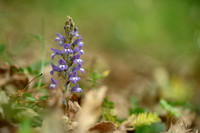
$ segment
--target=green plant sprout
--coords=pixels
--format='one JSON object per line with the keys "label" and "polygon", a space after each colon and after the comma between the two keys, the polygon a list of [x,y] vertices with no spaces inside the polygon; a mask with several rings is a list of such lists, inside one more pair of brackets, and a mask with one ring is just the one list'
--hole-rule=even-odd
{"label": "green plant sprout", "polygon": [[94,71],[90,70],[90,74],[89,72],[90,76],[89,74],[90,78],[87,80],[92,83],[91,88],[98,89],[98,87],[96,86],[100,85],[100,81],[98,81],[108,76],[110,72],[111,71],[107,70],[101,73]]}
{"label": "green plant sprout", "polygon": [[109,100],[109,96],[107,96],[104,100],[102,106],[102,111],[103,109],[102,116],[102,120],[106,121],[115,122],[113,123],[118,123],[117,120],[117,116],[112,113],[114,112],[112,112],[114,108],[114,103],[113,102]]}
{"label": "green plant sprout", "polygon": [[163,99],[160,100],[160,104],[167,112],[167,117],[166,115],[167,119],[167,121],[166,119],[167,123],[169,123],[172,116],[178,117],[177,118],[181,116],[181,115],[178,109],[169,104],[168,102]]}

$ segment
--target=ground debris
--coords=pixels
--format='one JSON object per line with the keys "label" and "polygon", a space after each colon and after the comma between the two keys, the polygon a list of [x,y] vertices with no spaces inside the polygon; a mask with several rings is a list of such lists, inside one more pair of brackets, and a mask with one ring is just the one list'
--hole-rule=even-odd
{"label": "ground debris", "polygon": [[115,131],[116,129],[116,125],[113,123],[108,121],[104,121],[104,122],[97,123],[92,126],[89,130],[90,131],[97,131],[102,133]]}
{"label": "ground debris", "polygon": [[97,121],[101,114],[101,105],[105,96],[107,89],[107,87],[103,86],[96,91],[96,90],[90,90],[86,95],[83,101],[82,112],[81,110],[80,116],[78,120],[79,124],[79,126],[76,132],[81,133],[87,133],[89,128]]}
{"label": "ground debris", "polygon": [[198,130],[194,131],[191,130],[193,129],[188,129],[187,125],[184,121],[180,120],[178,121],[174,124],[171,124],[171,125],[168,131],[166,132],[163,133],[199,133]]}

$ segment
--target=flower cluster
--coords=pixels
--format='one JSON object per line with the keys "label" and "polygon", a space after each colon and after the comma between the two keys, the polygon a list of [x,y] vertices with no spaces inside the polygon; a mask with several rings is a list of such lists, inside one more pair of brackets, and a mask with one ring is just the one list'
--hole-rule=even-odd
{"label": "flower cluster", "polygon": [[[79,71],[83,73],[84,73],[84,69],[82,68],[81,67],[83,63],[83,61],[80,57],[84,52],[82,49],[82,48],[84,44],[85,43],[81,42],[82,38],[78,33],[78,29],[75,25],[71,17],[68,16],[64,27],[65,32],[65,36],[61,35],[62,34],[57,33],[57,37],[55,38],[55,42],[58,42],[58,45],[62,47],[62,50],[51,48],[54,53],[52,54],[52,58],[53,60],[55,56],[59,56],[62,58],[58,61],[58,65],[51,63],[52,69],[50,72],[51,76],[52,74],[53,76],[54,72],[59,72],[57,73],[61,74],[64,79],[66,91],[69,91],[70,87],[70,83],[72,83],[75,85],[71,88],[71,92],[81,92],[82,90],[77,83],[81,78],[79,77],[78,76],[77,72]],[[53,89],[56,89],[58,86],[58,81],[53,78],[51,78],[52,83],[51,83],[49,87]]]}

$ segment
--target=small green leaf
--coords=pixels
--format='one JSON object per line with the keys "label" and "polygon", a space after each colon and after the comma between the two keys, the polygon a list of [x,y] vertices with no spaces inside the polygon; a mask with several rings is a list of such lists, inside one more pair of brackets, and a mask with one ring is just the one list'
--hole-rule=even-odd
{"label": "small green leaf", "polygon": [[142,125],[144,126],[137,127],[135,132],[138,133],[160,133],[165,131],[166,130],[165,127],[166,129],[165,124],[161,123],[153,123],[151,126],[147,125]]}
{"label": "small green leaf", "polygon": [[5,49],[5,45],[4,44],[0,44],[0,54],[2,54],[3,53]]}
{"label": "small green leaf", "polygon": [[47,95],[43,95],[45,96],[42,96],[38,99],[41,101],[48,99],[50,97]]}
{"label": "small green leaf", "polygon": [[35,75],[39,75],[39,71],[38,70],[34,70],[33,72]]}
{"label": "small green leaf", "polygon": [[109,96],[107,96],[104,100],[103,105],[102,103],[103,111],[103,115],[102,113],[103,119],[104,120],[106,120],[112,122],[117,122],[115,123],[119,122],[117,120],[117,116],[112,113],[112,109],[114,109],[114,103],[111,101],[109,101]]}
{"label": "small green leaf", "polygon": [[45,39],[44,38],[42,35],[38,34],[31,34],[31,36],[37,40],[41,41]]}
{"label": "small green leaf", "polygon": [[21,67],[19,67],[19,71],[20,73],[24,73],[24,69]]}
{"label": "small green leaf", "polygon": [[147,125],[151,125],[153,123],[160,122],[161,120],[158,116],[158,115],[154,113],[150,113],[144,112],[146,113],[133,114],[130,116],[129,116],[127,120],[122,123],[124,125],[128,124],[130,126],[134,128],[140,126]]}
{"label": "small green leaf", "polygon": [[26,69],[29,74],[32,74],[33,71],[31,67],[29,66],[27,66]]}
{"label": "small green leaf", "polygon": [[35,98],[31,97],[27,97],[28,102],[29,101],[33,101],[33,102],[37,101]]}
{"label": "small green leaf", "polygon": [[172,106],[168,103],[166,103],[168,102],[162,99],[160,101],[161,106],[172,115],[178,117],[182,116],[181,115],[178,109]]}
{"label": "small green leaf", "polygon": [[13,73],[17,73],[18,72],[17,68],[13,67],[11,69]]}
{"label": "small green leaf", "polygon": [[33,96],[29,93],[24,93],[24,95],[28,97],[32,97]]}
{"label": "small green leaf", "polygon": [[19,128],[19,129],[18,133],[32,133],[31,128],[31,119],[26,117],[27,118],[24,118]]}
{"label": "small green leaf", "polygon": [[42,126],[42,122],[43,122],[41,118],[38,116],[34,116],[32,119],[32,126],[35,127],[41,127]]}

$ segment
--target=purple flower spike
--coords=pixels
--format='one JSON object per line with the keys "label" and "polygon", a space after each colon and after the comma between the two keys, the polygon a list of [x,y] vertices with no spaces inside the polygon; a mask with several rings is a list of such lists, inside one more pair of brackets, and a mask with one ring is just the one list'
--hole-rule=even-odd
{"label": "purple flower spike", "polygon": [[[64,94],[65,92],[70,93],[68,90],[70,90],[71,87],[71,92],[82,92],[82,90],[77,83],[81,78],[77,75],[79,75],[78,71],[82,72],[80,73],[85,73],[84,69],[82,68],[81,67],[84,61],[79,57],[84,54],[84,50],[83,52],[82,48],[84,44],[82,41],[82,37],[80,37],[78,30],[78,29],[75,25],[71,17],[68,16],[64,26],[65,33],[66,34],[62,35],[58,33],[55,39],[55,42],[58,42],[58,46],[59,44],[62,48],[63,49],[59,49],[51,48],[52,52],[53,50],[52,59],[54,59],[56,55],[60,55],[60,60],[59,58],[58,64],[55,64],[51,63],[52,70],[50,72],[51,75],[55,74],[53,73],[55,72],[59,74],[61,78],[63,78],[64,83],[62,88],[65,88],[65,90],[62,90]],[[56,89],[58,85],[58,81],[54,80],[56,79],[51,78],[52,83],[51,83],[49,87],[53,89]],[[70,97],[62,100],[67,103],[66,99],[70,99]]]}
{"label": "purple flower spike", "polygon": [[78,77],[70,77],[69,80],[75,84],[78,82],[76,81],[78,81],[82,78]]}
{"label": "purple flower spike", "polygon": [[58,81],[57,81],[53,78],[51,78],[52,83],[50,84],[49,88],[56,89],[58,85]]}
{"label": "purple flower spike", "polygon": [[80,85],[78,85],[74,86],[71,90],[71,92],[78,92],[76,93],[82,92],[82,89],[78,86]]}

